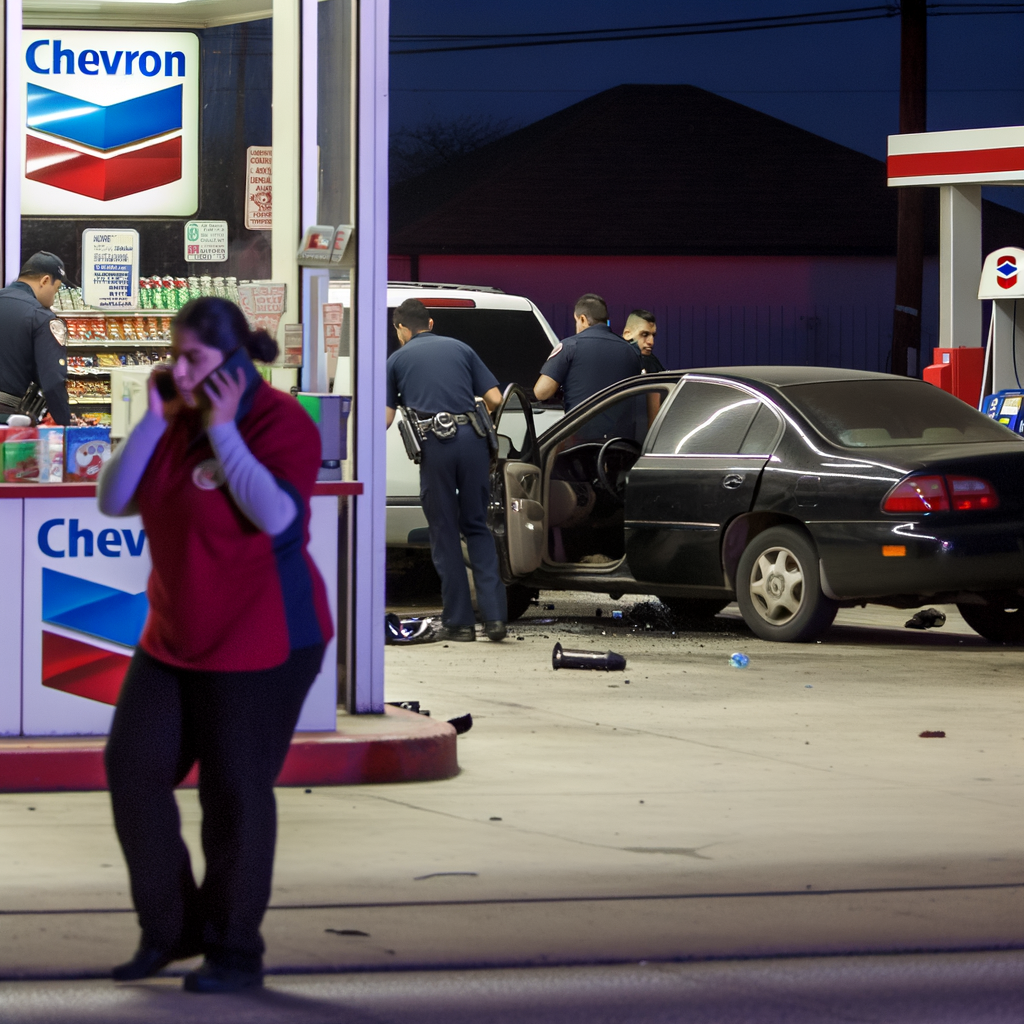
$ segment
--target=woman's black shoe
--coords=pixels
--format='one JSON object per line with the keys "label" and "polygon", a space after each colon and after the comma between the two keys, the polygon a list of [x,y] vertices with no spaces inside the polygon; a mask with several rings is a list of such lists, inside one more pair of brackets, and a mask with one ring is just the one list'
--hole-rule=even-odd
{"label": "woman's black shoe", "polygon": [[203,964],[197,969],[186,974],[183,985],[185,990],[196,993],[227,993],[255,987],[261,987],[263,983],[262,971],[248,971],[220,966],[205,959]]}
{"label": "woman's black shoe", "polygon": [[111,975],[114,981],[130,981],[139,980],[154,975],[173,961],[193,957],[202,952],[200,947],[179,947],[169,951],[152,946],[140,945],[133,958],[129,961],[113,968]]}

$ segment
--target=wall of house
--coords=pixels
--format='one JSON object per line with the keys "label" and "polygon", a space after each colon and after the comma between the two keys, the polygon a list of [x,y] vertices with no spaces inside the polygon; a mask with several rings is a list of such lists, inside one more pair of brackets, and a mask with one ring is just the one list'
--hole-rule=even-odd
{"label": "wall of house", "polygon": [[[584,292],[597,292],[607,300],[613,328],[620,331],[631,308],[653,309],[660,325],[655,352],[668,368],[775,363],[837,366],[874,370],[887,370],[891,347],[895,268],[892,257],[563,257],[555,256],[423,255],[415,259],[393,255],[388,263],[390,279],[486,285],[530,297],[540,308],[560,337],[571,333],[572,304]],[[927,365],[938,338],[938,280],[937,259],[926,261],[921,344]]]}

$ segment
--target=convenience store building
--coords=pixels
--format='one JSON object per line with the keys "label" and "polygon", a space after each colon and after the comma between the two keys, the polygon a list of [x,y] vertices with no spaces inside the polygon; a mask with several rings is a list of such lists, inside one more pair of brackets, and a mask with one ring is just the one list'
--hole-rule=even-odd
{"label": "convenience store building", "polygon": [[[323,730],[337,695],[351,712],[383,712],[384,441],[379,412],[383,401],[386,318],[388,4],[383,0],[8,0],[3,4],[4,178],[0,199],[3,283],[14,280],[24,257],[41,248],[61,255],[92,309],[67,294],[57,312],[69,321],[69,380],[77,411],[105,420],[131,400],[129,371],[165,354],[174,306],[197,289],[249,300],[276,330],[283,357],[269,372],[276,387],[353,395],[345,485],[320,486],[320,557],[343,564],[334,601],[342,636],[337,682],[320,686],[320,711],[309,716]],[[7,586],[0,602],[5,659],[0,671],[0,736],[104,733],[110,706],[40,682],[40,637],[48,620],[42,588],[63,573],[98,597],[106,587],[126,609],[144,590],[147,556],[129,557],[139,547],[137,523],[86,521],[99,516],[86,485],[55,484],[5,488],[0,505],[0,556],[8,567],[23,566],[21,586]],[[312,225],[326,226],[346,243],[320,263],[300,267],[296,251]],[[332,282],[350,295],[339,340],[324,323]],[[114,528],[133,530],[134,545],[86,545],[84,539]],[[115,640],[93,637],[101,654],[123,654]],[[50,711],[30,712],[42,684]],[[50,623],[52,632],[72,637],[75,628]],[[77,560],[70,557],[72,532],[80,539]],[[36,543],[46,523],[46,546]]]}

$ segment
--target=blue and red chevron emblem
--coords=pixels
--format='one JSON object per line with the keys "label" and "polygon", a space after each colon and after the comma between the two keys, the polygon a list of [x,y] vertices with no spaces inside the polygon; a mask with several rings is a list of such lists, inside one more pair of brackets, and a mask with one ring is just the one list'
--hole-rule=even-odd
{"label": "blue and red chevron emblem", "polygon": [[997,262],[996,271],[996,280],[999,286],[1004,289],[1009,289],[1013,287],[1017,284],[1018,276],[1018,268],[1016,258],[1011,255],[1007,254],[999,257]]}
{"label": "blue and red chevron emblem", "polygon": [[[42,685],[106,704],[115,704],[130,661],[130,648],[137,644],[148,612],[146,593],[133,594],[43,567],[42,574],[42,621],[67,631],[62,634],[44,629],[42,633]],[[125,650],[102,648],[85,640],[94,637]],[[66,632],[81,634],[83,639],[66,635]]]}
{"label": "blue and red chevron emblem", "polygon": [[26,177],[50,186],[103,201],[116,199],[179,180],[182,176],[182,85],[178,85],[152,93],[104,106],[51,90],[30,82],[27,87]]}

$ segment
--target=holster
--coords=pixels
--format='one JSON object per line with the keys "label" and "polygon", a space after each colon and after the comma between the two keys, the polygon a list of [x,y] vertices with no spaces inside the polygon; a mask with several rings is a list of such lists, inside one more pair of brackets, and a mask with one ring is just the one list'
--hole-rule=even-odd
{"label": "holster", "polygon": [[399,410],[398,429],[409,458],[413,463],[419,465],[422,460],[422,447],[420,435],[415,423],[415,419],[406,407],[402,406]]}
{"label": "holster", "polygon": [[46,414],[47,402],[38,384],[33,382],[28,387],[17,408],[17,412],[31,417],[36,424]]}
{"label": "holster", "polygon": [[473,427],[479,437],[486,437],[492,458],[497,455],[499,447],[498,439],[492,418],[485,402],[481,399],[477,399],[475,406],[475,414],[472,418]]}

